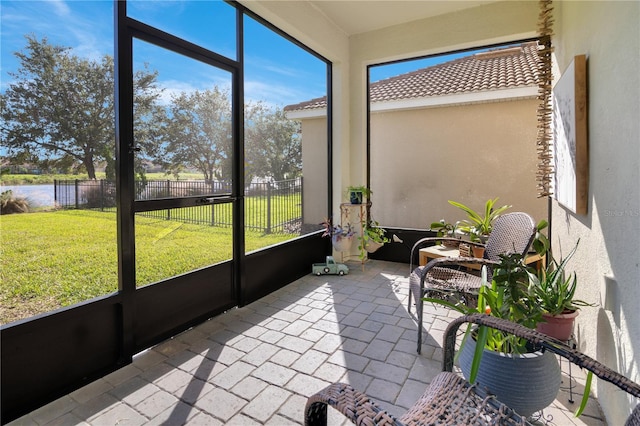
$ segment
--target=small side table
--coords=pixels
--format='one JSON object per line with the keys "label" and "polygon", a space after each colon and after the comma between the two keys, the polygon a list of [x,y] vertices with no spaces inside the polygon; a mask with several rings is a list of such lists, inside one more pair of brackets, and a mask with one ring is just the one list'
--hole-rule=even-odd
{"label": "small side table", "polygon": [[[429,247],[423,248],[419,250],[419,265],[422,266],[426,265],[430,260],[442,257],[459,257],[459,250],[456,248],[447,247],[440,245],[435,245]],[[538,271],[544,266],[544,257],[536,253],[529,253],[525,259],[525,264],[534,266]],[[481,269],[480,265],[466,265],[467,269],[477,270]]]}

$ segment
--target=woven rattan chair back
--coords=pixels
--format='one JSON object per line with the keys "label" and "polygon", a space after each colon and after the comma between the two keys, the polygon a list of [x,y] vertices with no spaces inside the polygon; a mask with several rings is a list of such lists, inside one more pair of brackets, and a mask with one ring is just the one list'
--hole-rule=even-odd
{"label": "woven rattan chair back", "polygon": [[496,219],[486,244],[484,257],[489,260],[500,261],[499,255],[506,253],[518,253],[525,255],[535,235],[535,224],[531,216],[526,213],[520,212],[515,212],[502,215]]}

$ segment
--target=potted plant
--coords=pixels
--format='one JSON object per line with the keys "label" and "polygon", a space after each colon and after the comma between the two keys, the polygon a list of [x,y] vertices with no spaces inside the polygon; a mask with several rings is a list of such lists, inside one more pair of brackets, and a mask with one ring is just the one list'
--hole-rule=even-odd
{"label": "potted plant", "polygon": [[325,230],[321,237],[330,237],[332,242],[333,248],[337,251],[341,252],[348,251],[351,247],[355,233],[350,224],[348,224],[344,227],[340,225],[333,225],[331,219],[326,218],[321,224]]}
{"label": "potted plant", "polygon": [[443,239],[441,242],[442,245],[450,247],[456,247],[459,245],[459,241],[450,240],[453,238],[460,240],[460,236],[456,236],[456,232],[460,222],[457,222],[453,224],[445,221],[445,219],[441,219],[440,221],[431,223],[430,230],[436,232],[437,237],[445,237],[450,239]]}
{"label": "potted plant", "polygon": [[349,198],[351,204],[362,204],[364,197],[369,198],[372,193],[367,187],[363,186],[348,186],[347,190]]}
{"label": "potted plant", "polygon": [[448,202],[452,205],[464,211],[467,215],[467,219],[460,222],[458,228],[462,233],[469,235],[470,240],[474,242],[485,242],[491,232],[493,223],[502,213],[512,207],[511,205],[504,205],[498,208],[494,208],[495,203],[497,202],[498,198],[486,200],[485,207],[483,212],[477,212],[471,208],[461,203],[450,200]]}
{"label": "potted plant", "polygon": [[378,222],[374,220],[369,220],[369,222],[363,225],[362,234],[358,238],[359,240],[360,260],[364,260],[366,253],[372,253],[376,251],[386,243],[390,242],[390,239],[386,235],[386,230],[380,226]]}
{"label": "potted plant", "polygon": [[535,295],[542,311],[542,321],[537,324],[537,330],[562,341],[568,341],[572,335],[574,322],[580,308],[594,305],[574,298],[577,285],[577,276],[575,272],[567,276],[565,270],[567,263],[577,249],[579,241],[570,253],[558,263],[551,255],[547,268],[541,268],[537,275],[533,277]]}
{"label": "potted plant", "polygon": [[[467,380],[485,387],[501,401],[522,415],[527,416],[549,405],[555,398],[560,386],[561,378],[560,368],[557,360],[551,353],[541,351],[528,345],[525,340],[487,327],[467,328],[458,356],[460,367]],[[529,291],[533,270],[524,265],[522,254],[501,254],[500,261],[495,264],[492,282],[488,285],[486,268],[482,270],[483,285],[480,290],[476,308],[469,308],[462,303],[455,303],[435,298],[424,298],[424,300],[447,306],[465,314],[479,312],[506,319],[533,329],[541,319],[542,311],[538,306],[536,297]]]}

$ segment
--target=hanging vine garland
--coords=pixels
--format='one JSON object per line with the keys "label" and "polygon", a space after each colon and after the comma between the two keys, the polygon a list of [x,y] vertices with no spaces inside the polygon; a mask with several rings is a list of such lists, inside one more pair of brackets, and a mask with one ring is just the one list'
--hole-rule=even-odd
{"label": "hanging vine garland", "polygon": [[538,168],[536,175],[539,199],[553,194],[552,185],[552,177],[554,172],[552,147],[553,139],[551,124],[553,111],[552,102],[552,56],[553,48],[551,44],[551,38],[553,31],[552,0],[539,0],[540,9],[538,21],[538,32],[540,38],[538,52],[538,98],[540,102],[537,112],[538,121],[537,142]]}

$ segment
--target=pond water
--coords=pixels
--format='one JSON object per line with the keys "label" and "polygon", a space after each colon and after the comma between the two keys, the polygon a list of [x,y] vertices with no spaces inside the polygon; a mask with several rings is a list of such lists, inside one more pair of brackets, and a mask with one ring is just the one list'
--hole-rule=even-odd
{"label": "pond water", "polygon": [[27,198],[32,207],[47,207],[55,205],[54,192],[54,184],[39,184],[37,185],[0,185],[0,193],[12,189],[14,196]]}

